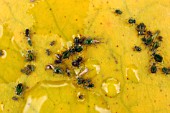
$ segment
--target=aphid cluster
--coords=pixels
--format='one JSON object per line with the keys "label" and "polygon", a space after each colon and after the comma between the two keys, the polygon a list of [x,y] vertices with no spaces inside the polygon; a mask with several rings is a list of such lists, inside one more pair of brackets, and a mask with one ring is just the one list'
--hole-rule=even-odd
{"label": "aphid cluster", "polygon": [[[74,37],[73,41],[73,45],[66,50],[65,50],[62,52],[58,54],[55,54],[56,58],[57,59],[55,59],[53,64],[48,64],[45,69],[48,70],[53,70],[53,73],[60,74],[65,74],[69,76],[69,77],[74,76],[78,81],[79,79],[80,78],[73,75],[76,75],[74,71],[75,68],[80,68],[81,64],[83,61],[83,57],[81,56],[79,56],[71,61],[71,62],[68,63],[70,64],[65,64],[65,60],[69,59],[72,55],[74,58],[74,55],[77,56],[77,54],[83,51],[85,45],[86,46],[90,46],[90,45],[99,43],[101,41],[99,41],[95,39],[89,38],[83,36],[79,37]],[[84,80],[85,81],[81,84],[77,81],[78,86],[79,85],[82,85],[87,88],[90,88],[94,86],[94,83],[93,85],[89,79],[90,82],[88,82]],[[79,73],[79,76],[81,76],[81,79],[83,79],[82,76],[83,75],[88,72],[88,69],[85,70],[86,72],[83,71]],[[69,65],[69,67],[67,66],[65,65]]]}
{"label": "aphid cluster", "polygon": [[[146,26],[144,23],[141,23],[137,25],[136,29],[138,33],[138,35],[139,35],[143,36],[142,41],[147,48],[148,48],[151,53],[152,58],[151,59],[151,60],[154,59],[154,63],[151,65],[150,69],[151,73],[155,73],[157,72],[157,68],[156,64],[159,63],[163,62],[163,58],[161,54],[157,53],[158,51],[157,49],[160,47],[162,39],[162,36],[158,35],[160,34],[160,31],[158,30],[154,33],[150,31],[147,31]],[[162,70],[163,73],[166,74],[170,74],[170,69],[165,67],[163,67]],[[139,48],[135,46],[135,49],[136,51],[141,50]]]}
{"label": "aphid cluster", "polygon": [[85,88],[93,88],[94,86],[94,85],[91,81],[90,79],[77,78],[77,82],[80,86],[81,85]]}

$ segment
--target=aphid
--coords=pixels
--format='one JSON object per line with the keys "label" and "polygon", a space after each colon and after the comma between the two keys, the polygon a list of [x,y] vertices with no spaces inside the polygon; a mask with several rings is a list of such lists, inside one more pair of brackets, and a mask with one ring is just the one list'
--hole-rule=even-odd
{"label": "aphid", "polygon": [[95,84],[91,83],[87,85],[87,88],[93,88],[95,86],[93,85]]}
{"label": "aphid", "polygon": [[139,46],[135,46],[134,49],[136,51],[141,51],[142,50]]}
{"label": "aphid", "polygon": [[78,85],[80,85],[86,82],[85,81],[83,78],[79,77],[78,79],[77,77],[77,81]]}
{"label": "aphid", "polygon": [[166,74],[170,74],[170,69],[165,67],[163,67],[162,70],[163,73]]}
{"label": "aphid", "polygon": [[76,37],[74,39],[74,44],[77,45],[79,44],[79,39],[80,38]]}
{"label": "aphid", "polygon": [[28,50],[27,54],[26,55],[26,61],[30,61],[28,62],[33,61],[35,60],[35,56],[33,52],[34,51]]}
{"label": "aphid", "polygon": [[74,46],[75,51],[77,52],[81,52],[83,49],[84,48],[80,45],[75,45],[77,46]]}
{"label": "aphid", "polygon": [[160,62],[162,62],[163,61],[163,57],[162,56],[158,54],[154,54],[154,57],[155,61]]}
{"label": "aphid", "polygon": [[33,65],[28,65],[22,69],[21,68],[21,72],[27,75],[29,75],[35,70],[35,66]]}
{"label": "aphid", "polygon": [[83,44],[89,45],[93,44],[101,42],[100,41],[90,38],[88,38],[84,40]]}
{"label": "aphid", "polygon": [[66,72],[69,77],[71,74],[69,69],[67,68],[66,67]]}
{"label": "aphid", "polygon": [[148,38],[144,38],[146,37],[142,38],[142,40],[145,44],[146,45],[150,45],[157,36],[159,35],[160,31],[158,30],[154,33],[156,34],[154,34]]}
{"label": "aphid", "polygon": [[72,65],[76,67],[79,67],[81,60],[82,62],[82,57],[78,57],[77,59],[72,62]]}
{"label": "aphid", "polygon": [[24,84],[20,83],[16,86],[16,93],[17,95],[21,95],[23,91],[23,85]]}
{"label": "aphid", "polygon": [[62,59],[62,55],[60,54],[55,54],[56,58],[58,59]]}
{"label": "aphid", "polygon": [[73,54],[73,53],[77,52],[74,50],[76,49],[72,47],[72,48],[69,49],[69,52]]}
{"label": "aphid", "polygon": [[122,11],[118,9],[116,9],[115,12],[116,14],[121,15],[122,13]]}
{"label": "aphid", "polygon": [[54,71],[54,66],[50,64],[48,65],[46,65],[45,70],[49,70],[53,69]]}
{"label": "aphid", "polygon": [[3,50],[0,50],[0,57],[4,55],[4,54]]}
{"label": "aphid", "polygon": [[46,54],[49,56],[51,53],[52,52],[48,49],[46,49]]}
{"label": "aphid", "polygon": [[26,37],[30,37],[30,30],[28,29],[25,30],[25,35]]}
{"label": "aphid", "polygon": [[162,36],[158,36],[158,40],[161,41],[163,40],[163,37]]}
{"label": "aphid", "polygon": [[156,73],[157,72],[157,68],[155,63],[153,63],[153,65],[151,67],[151,73]]}
{"label": "aphid", "polygon": [[143,41],[145,45],[150,45],[152,42],[153,41],[151,37],[147,39],[145,37],[141,39],[143,40],[141,41]]}
{"label": "aphid", "polygon": [[60,59],[54,61],[55,64],[58,64],[62,63],[62,60],[58,60]]}
{"label": "aphid", "polygon": [[50,42],[50,46],[54,46],[55,45],[55,41],[51,41],[53,42]]}
{"label": "aphid", "polygon": [[83,43],[86,38],[86,36],[85,38],[84,36],[79,39],[79,44],[83,44]]}
{"label": "aphid", "polygon": [[25,31],[25,36],[27,37],[27,41],[30,46],[32,46],[32,42],[30,36],[30,31],[31,30],[27,29]]}
{"label": "aphid", "polygon": [[138,24],[136,30],[138,31],[138,35],[144,35],[145,30],[146,32],[146,27],[144,23],[140,23],[139,26]]}
{"label": "aphid", "polygon": [[62,63],[62,55],[58,54],[56,54],[57,61],[56,59],[54,62],[56,64],[58,64]]}
{"label": "aphid", "polygon": [[136,20],[132,18],[131,18],[127,21],[131,24],[135,24],[136,22]]}
{"label": "aphid", "polygon": [[59,74],[63,74],[63,72],[61,68],[59,67],[55,67],[53,71],[54,73]]}
{"label": "aphid", "polygon": [[71,54],[70,51],[67,50],[62,53],[62,58],[64,59],[69,58]]}
{"label": "aphid", "polygon": [[153,43],[152,50],[154,50],[158,48],[159,46],[160,48],[160,43],[157,41]]}

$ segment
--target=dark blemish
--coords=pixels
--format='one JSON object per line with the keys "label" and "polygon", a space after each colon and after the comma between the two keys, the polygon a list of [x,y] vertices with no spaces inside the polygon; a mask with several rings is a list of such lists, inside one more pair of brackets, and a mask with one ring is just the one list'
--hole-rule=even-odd
{"label": "dark blemish", "polygon": [[48,49],[46,49],[46,53],[49,57],[51,53],[52,52]]}
{"label": "dark blemish", "polygon": [[0,57],[4,55],[4,54],[3,50],[0,50]]}
{"label": "dark blemish", "polygon": [[53,9],[50,8],[49,10],[51,11]]}
{"label": "dark blemish", "polygon": [[104,24],[102,23],[101,21],[100,25]]}
{"label": "dark blemish", "polygon": [[12,100],[17,101],[18,101],[18,97],[14,96],[13,95]]}
{"label": "dark blemish", "polygon": [[53,42],[50,42],[50,46],[51,46],[55,45],[55,41],[51,41]]}

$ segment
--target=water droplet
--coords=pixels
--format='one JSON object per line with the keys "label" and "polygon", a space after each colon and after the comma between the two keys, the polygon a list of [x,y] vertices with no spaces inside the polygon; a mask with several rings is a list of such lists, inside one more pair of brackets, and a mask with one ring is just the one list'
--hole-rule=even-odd
{"label": "water droplet", "polygon": [[113,97],[120,93],[120,82],[117,80],[113,78],[110,78],[106,80],[102,83],[102,88],[106,95],[110,97]]}
{"label": "water droplet", "polygon": [[0,57],[3,59],[5,59],[7,56],[7,52],[5,50],[1,50],[3,51],[3,56]]}
{"label": "water droplet", "polygon": [[100,70],[100,65],[94,65],[92,66],[96,68],[96,73],[99,74]]}
{"label": "water droplet", "polygon": [[136,67],[137,66],[131,65],[133,66],[129,66],[127,69],[126,67],[126,79],[134,82],[139,82],[140,80],[138,73],[138,71]]}
{"label": "water droplet", "polygon": [[4,109],[4,104],[1,103],[0,106],[1,111],[5,110]]}
{"label": "water droplet", "polygon": [[111,111],[105,108],[100,107],[96,105],[95,108],[95,110],[99,112],[100,113],[111,113]]}
{"label": "water droplet", "polygon": [[24,108],[23,113],[29,113],[33,112],[37,111],[35,112],[40,112],[40,110],[43,104],[47,99],[47,96],[43,95],[45,96],[42,96],[38,98],[32,98],[30,95],[28,98],[26,104]]}
{"label": "water droplet", "polygon": [[83,102],[85,99],[85,95],[80,92],[77,93],[78,101]]}

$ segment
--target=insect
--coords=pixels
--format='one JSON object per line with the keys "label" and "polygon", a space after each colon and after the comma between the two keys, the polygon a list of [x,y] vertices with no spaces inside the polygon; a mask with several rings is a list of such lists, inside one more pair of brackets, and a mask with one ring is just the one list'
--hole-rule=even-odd
{"label": "insect", "polygon": [[76,67],[79,67],[80,63],[81,62],[83,58],[82,57],[78,57],[76,60],[72,61],[72,65]]}
{"label": "insect", "polygon": [[98,43],[100,42],[100,41],[90,38],[86,38],[88,39],[85,39],[83,43],[87,45]]}
{"label": "insect", "polygon": [[134,49],[136,51],[141,51],[142,50],[139,46],[135,46]]}
{"label": "insect", "polygon": [[33,65],[28,65],[22,69],[21,68],[21,72],[27,75],[29,75],[35,70],[35,66]]}
{"label": "insect", "polygon": [[58,66],[54,68],[53,72],[57,74],[63,74],[63,70],[59,67]]}
{"label": "insect", "polygon": [[75,37],[73,41],[75,45],[78,45],[79,44],[79,40],[81,40],[77,37]]}
{"label": "insect", "polygon": [[153,63],[153,65],[151,67],[151,73],[156,73],[157,72],[157,68],[155,63]]}
{"label": "insect", "polygon": [[138,31],[138,35],[144,35],[144,34],[146,30],[146,25],[144,23],[140,23],[139,26],[138,24],[136,30]]}
{"label": "insect", "polygon": [[26,61],[31,62],[29,61],[34,61],[35,60],[35,56],[33,52],[34,51],[28,50],[26,56]]}
{"label": "insect", "polygon": [[115,12],[116,14],[121,15],[122,13],[122,11],[118,9],[116,9]]}
{"label": "insect", "polygon": [[76,45],[75,47],[74,45],[75,52],[81,52],[83,49],[84,48],[80,45]]}
{"label": "insect", "polygon": [[49,56],[51,53],[52,52],[48,49],[46,49],[46,54]]}
{"label": "insect", "polygon": [[24,84],[20,83],[16,86],[16,93],[17,95],[21,95],[23,91],[23,85]]}
{"label": "insect", "polygon": [[71,74],[69,69],[67,68],[66,67],[66,72],[69,77]]}
{"label": "insect", "polygon": [[54,46],[55,45],[55,41],[51,41],[53,42],[50,42],[50,46]]}
{"label": "insect", "polygon": [[162,70],[163,73],[166,74],[170,74],[170,68],[163,67]]}
{"label": "insect", "polygon": [[151,51],[152,49],[152,51],[160,47],[160,43],[157,41],[153,43]]}
{"label": "insect", "polygon": [[70,57],[71,53],[69,50],[67,50],[62,53],[62,58],[65,59]]}
{"label": "insect", "polygon": [[30,36],[30,30],[28,29],[25,30],[25,35],[27,39],[28,44],[31,46],[32,46],[32,42]]}
{"label": "insect", "polygon": [[154,54],[154,57],[155,61],[160,62],[162,62],[163,61],[163,57],[162,56],[158,54]]}
{"label": "insect", "polygon": [[131,18],[127,21],[131,24],[135,24],[136,22],[136,20],[132,18]]}
{"label": "insect", "polygon": [[45,70],[49,70],[53,69],[54,71],[54,66],[50,64],[48,65],[46,65]]}

